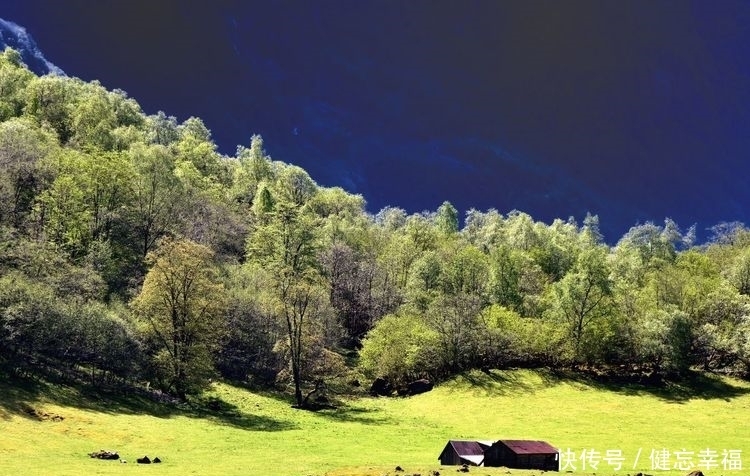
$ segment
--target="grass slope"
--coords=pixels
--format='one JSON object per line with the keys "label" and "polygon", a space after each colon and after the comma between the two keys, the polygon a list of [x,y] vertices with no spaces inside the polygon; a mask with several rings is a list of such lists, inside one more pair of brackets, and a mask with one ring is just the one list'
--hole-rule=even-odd
{"label": "grass slope", "polygon": [[[400,399],[364,399],[350,401],[337,410],[313,413],[291,409],[288,401],[275,394],[254,392],[218,383],[209,394],[219,405],[181,409],[157,405],[146,400],[93,397],[73,388],[4,380],[0,381],[0,475],[158,474],[163,475],[365,475],[455,473],[452,467],[439,468],[436,458],[449,438],[516,438],[543,439],[562,449],[570,448],[579,457],[583,449],[622,450],[626,465],[617,473],[602,460],[597,470],[581,468],[581,462],[576,460],[577,474],[620,475],[642,472],[664,475],[685,475],[688,471],[652,471],[649,455],[652,449],[669,449],[672,466],[677,462],[672,452],[683,449],[695,452],[694,463],[698,464],[698,451],[708,448],[718,451],[719,468],[705,474],[743,475],[745,471],[725,471],[720,464],[722,449],[740,449],[750,468],[750,434],[743,423],[750,418],[750,383],[700,374],[682,385],[659,389],[634,386],[611,386],[574,378],[561,378],[542,371],[509,371],[487,374],[472,372],[459,377],[424,395]],[[87,453],[101,449],[117,450],[129,464],[89,459]],[[135,459],[146,454],[163,458],[163,464],[147,466],[135,465]],[[470,474],[495,475],[506,474],[507,469],[472,468]],[[530,475],[540,472],[511,470],[511,474]],[[635,454],[641,449],[640,461],[633,469]],[[394,472],[396,464],[406,469],[404,473]]]}

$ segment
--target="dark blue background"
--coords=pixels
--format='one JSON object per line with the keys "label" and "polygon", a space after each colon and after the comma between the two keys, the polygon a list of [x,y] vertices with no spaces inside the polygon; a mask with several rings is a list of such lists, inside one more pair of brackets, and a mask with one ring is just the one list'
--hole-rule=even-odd
{"label": "dark blue background", "polygon": [[252,134],[263,134],[268,152],[277,159],[302,165],[322,186],[338,185],[365,196],[372,213],[389,204],[412,212],[435,208],[448,199],[463,213],[470,208],[526,211],[539,220],[598,213],[608,240],[613,242],[634,223],[671,217],[685,227],[697,222],[699,232],[723,220],[748,221],[748,154],[750,143],[750,8],[749,2],[627,1],[317,1],[245,2],[11,0],[0,3],[0,17],[25,26],[47,58],[69,74],[129,92],[149,114],[162,110],[183,120],[192,115],[203,118],[223,153],[232,155],[238,144],[248,145]]}

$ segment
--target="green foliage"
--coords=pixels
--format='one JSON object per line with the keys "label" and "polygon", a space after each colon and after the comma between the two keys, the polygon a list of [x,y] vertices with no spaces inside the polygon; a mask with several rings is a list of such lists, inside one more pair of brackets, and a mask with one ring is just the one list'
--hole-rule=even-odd
{"label": "green foliage", "polygon": [[519,312],[523,310],[523,296],[521,286],[521,280],[523,271],[531,263],[524,263],[525,255],[506,246],[502,246],[493,250],[490,256],[490,264],[489,289],[492,301],[496,303]]}
{"label": "green foliage", "polygon": [[226,280],[227,296],[227,333],[222,341],[217,360],[217,368],[225,377],[240,381],[251,380],[267,384],[273,382],[280,367],[277,356],[274,352],[274,347],[284,334],[281,324],[274,314],[274,309],[266,288],[269,274],[260,267],[246,265],[231,268]]}
{"label": "green foliage", "polygon": [[24,93],[27,86],[34,76],[22,63],[20,54],[16,51],[10,48],[6,48],[4,52],[0,55],[0,120],[4,121],[14,117],[18,117],[22,114],[25,101]]}
{"label": "green foliage", "polygon": [[168,149],[162,145],[150,145],[139,144],[131,148],[129,153],[132,165],[137,172],[132,185],[133,189],[133,204],[128,213],[128,220],[135,235],[133,242],[143,258],[151,251],[157,240],[178,225],[178,212],[183,193],[182,184],[174,173],[175,159]]}
{"label": "green foliage", "polygon": [[305,204],[314,197],[317,191],[317,185],[302,168],[292,165],[288,165],[281,169],[276,182],[281,199],[295,206],[301,206]]}
{"label": "green foliage", "polygon": [[50,288],[40,283],[36,283],[21,275],[13,273],[0,277],[0,309],[1,313],[0,330],[2,334],[3,350],[12,354],[21,352],[26,353],[48,353],[56,340],[55,331],[51,325],[61,321],[61,311],[59,304]]}
{"label": "green foliage", "polygon": [[54,75],[47,75],[40,77],[36,77],[28,83],[25,92],[25,99],[24,114],[36,121],[41,127],[52,129],[56,134],[61,144],[67,144],[73,134],[73,127],[71,113],[72,106],[79,96],[82,84],[80,80],[71,79]]}
{"label": "green foliage", "polygon": [[450,202],[446,201],[437,209],[435,217],[435,223],[438,229],[443,233],[447,235],[450,235],[458,232],[459,228],[458,212]]}
{"label": "green foliage", "polygon": [[[340,348],[348,349],[352,361],[364,341],[371,373],[379,369],[379,352],[396,379],[428,374],[442,378],[467,369],[513,364],[554,366],[585,362],[591,366],[620,365],[674,374],[693,366],[741,373],[750,368],[746,341],[750,286],[750,231],[739,222],[720,223],[709,245],[695,248],[695,226],[683,232],[673,220],[635,225],[612,248],[603,243],[598,216],[587,214],[580,227],[573,218],[543,223],[520,211],[468,210],[461,230],[458,211],[447,201],[434,210],[410,215],[400,208],[386,207],[374,216],[367,214],[364,197],[336,188],[319,187],[303,168],[273,160],[257,134],[231,158],[220,155],[205,123],[193,116],[182,123],[161,111],[148,117],[123,90],[108,91],[99,83],[52,75],[37,77],[24,66],[18,53],[9,49],[0,54],[0,277],[3,281],[2,336],[6,353],[30,361],[38,357],[90,368],[95,373],[161,381],[162,387],[184,393],[199,389],[216,368],[231,378],[294,384],[297,403],[304,401],[302,389],[319,391],[323,382],[343,379],[346,371]],[[395,319],[399,315],[432,347],[412,354],[403,365],[389,347],[369,340]],[[193,343],[177,324],[170,329],[167,270],[201,277],[176,314],[195,324]],[[199,318],[201,305],[212,319]],[[133,301],[132,309],[116,304]]]}
{"label": "green foliage", "polygon": [[498,305],[494,305],[484,309],[481,315],[481,320],[486,327],[487,339],[485,352],[490,360],[501,366],[512,364],[527,366],[554,365],[562,362],[566,362],[572,357],[564,345],[568,336],[564,327],[544,319],[523,317],[513,310]]}
{"label": "green foliage", "polygon": [[564,278],[552,286],[550,315],[552,319],[561,323],[567,330],[574,346],[574,354],[576,359],[583,359],[585,354],[589,354],[586,344],[602,339],[597,335],[601,330],[604,321],[609,317],[612,292],[608,266],[606,260],[606,251],[601,247],[595,247],[582,252],[571,272],[566,274]]}
{"label": "green foliage", "polygon": [[39,194],[51,181],[53,171],[45,159],[55,150],[55,140],[52,134],[39,128],[29,120],[13,118],[0,123],[0,223],[6,223],[18,228],[28,225],[27,219]]}
{"label": "green foliage", "polygon": [[135,178],[135,173],[125,155],[118,152],[87,151],[65,150],[55,157],[57,174],[55,180],[40,196],[38,202],[37,214],[50,240],[62,246],[69,251],[71,255],[78,257],[85,255],[92,241],[98,240],[105,241],[111,238],[115,228],[123,225],[126,219],[123,212],[133,201],[132,182]]}
{"label": "green foliage", "polygon": [[132,304],[136,313],[146,324],[144,332],[154,341],[153,361],[156,373],[166,390],[175,391],[180,397],[205,387],[213,370],[213,362],[220,338],[225,332],[224,314],[226,303],[224,287],[219,280],[212,262],[212,252],[205,247],[188,241],[173,241],[167,240],[147,257],[151,267],[146,277],[141,292]]}
{"label": "green foliage", "polygon": [[399,315],[391,314],[382,318],[363,341],[360,356],[360,365],[363,371],[370,377],[387,377],[394,383],[405,383],[416,378],[430,376],[439,370],[436,364],[435,350],[439,344],[439,335],[421,318],[411,314]]}
{"label": "green foliage", "polygon": [[690,362],[689,357],[691,338],[689,321],[686,315],[678,310],[670,312],[657,310],[652,314],[643,316],[637,330],[636,341],[638,355],[641,360],[654,366],[655,370],[680,373],[686,371]]}
{"label": "green foliage", "polygon": [[750,296],[750,248],[747,248],[735,258],[733,265],[730,272],[730,278],[731,282],[742,295]]}
{"label": "green foliage", "polygon": [[323,286],[317,257],[320,246],[319,237],[316,232],[318,219],[304,205],[314,191],[314,185],[301,169],[289,167],[280,174],[281,188],[281,199],[265,219],[257,223],[247,243],[247,261],[264,268],[268,274],[268,288],[272,312],[286,329],[286,340],[278,349],[286,355],[290,367],[297,406],[303,406],[302,386],[306,379],[305,370],[313,364],[309,359],[312,342],[317,342],[322,336],[315,333],[316,327],[329,311],[330,302]]}
{"label": "green foliage", "polygon": [[71,109],[70,115],[72,139],[78,147],[92,147],[110,151],[114,146],[114,139],[111,132],[118,126],[116,113],[110,101],[110,94],[99,83],[93,82],[83,86]]}

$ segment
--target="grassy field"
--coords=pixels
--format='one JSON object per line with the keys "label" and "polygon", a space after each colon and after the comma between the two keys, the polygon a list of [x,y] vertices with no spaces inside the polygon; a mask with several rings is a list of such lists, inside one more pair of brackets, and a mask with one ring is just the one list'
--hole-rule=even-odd
{"label": "grassy field", "polygon": [[[694,466],[699,464],[699,452],[708,449],[715,451],[718,468],[703,472],[707,475],[747,475],[747,470],[724,470],[721,450],[738,449],[744,467],[750,468],[750,433],[745,425],[750,417],[750,383],[700,374],[684,384],[657,389],[635,386],[610,386],[575,378],[561,378],[545,372],[519,371],[466,374],[417,397],[388,399],[364,398],[345,402],[337,409],[314,413],[290,409],[289,402],[277,394],[253,392],[218,383],[209,394],[216,404],[197,408],[171,408],[136,399],[112,399],[82,395],[79,390],[40,383],[0,381],[0,475],[158,474],[163,475],[362,475],[455,474],[455,467],[439,467],[437,458],[448,439],[493,439],[506,438],[541,439],[576,455],[574,475],[623,475],[641,472],[657,475],[686,475],[687,470],[653,471],[650,451],[668,449],[670,467],[678,463],[678,456],[692,456]],[[593,450],[604,456],[607,450],[620,450],[625,460],[619,472],[602,459],[597,468],[582,467],[581,452]],[[86,454],[101,449],[117,450],[128,463],[90,459]],[[146,466],[135,464],[135,458],[145,455],[161,457],[163,464]],[[507,475],[507,469],[471,468],[470,475]],[[510,470],[511,475],[532,475],[540,472]],[[406,471],[396,473],[397,464]]]}

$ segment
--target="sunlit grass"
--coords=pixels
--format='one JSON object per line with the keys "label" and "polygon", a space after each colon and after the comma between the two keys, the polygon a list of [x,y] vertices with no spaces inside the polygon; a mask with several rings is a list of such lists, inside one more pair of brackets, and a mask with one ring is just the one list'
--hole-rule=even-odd
{"label": "sunlit grass", "polygon": [[[401,466],[406,474],[455,473],[455,468],[440,468],[436,458],[449,438],[522,438],[548,440],[553,446],[574,451],[578,457],[583,449],[621,450],[625,457],[624,468],[616,473],[602,461],[597,470],[582,471],[580,460],[575,474],[634,474],[640,471],[652,474],[685,475],[687,471],[653,472],[649,455],[652,449],[685,450],[696,452],[709,447],[720,454],[722,449],[739,449],[750,466],[750,434],[742,423],[750,417],[750,384],[731,379],[700,375],[686,384],[655,390],[637,386],[609,386],[574,378],[563,378],[543,371],[509,371],[488,373],[474,372],[458,377],[426,394],[410,398],[382,399],[365,398],[342,402],[338,409],[314,413],[292,409],[286,399],[272,393],[257,393],[218,383],[206,397],[213,404],[183,409],[160,406],[146,400],[93,398],[81,395],[75,389],[42,384],[0,383],[0,474],[24,474],[54,475],[150,473],[168,475],[198,474],[289,475],[396,475],[395,466]],[[89,459],[87,453],[101,449],[117,450],[128,463]],[[165,462],[145,468],[134,463],[142,455],[158,456]],[[507,474],[505,469],[473,468],[470,474]],[[725,471],[721,467],[706,474],[742,475],[746,471]],[[641,449],[640,463],[633,469],[635,454]],[[536,474],[531,472],[511,470],[513,474]]]}

